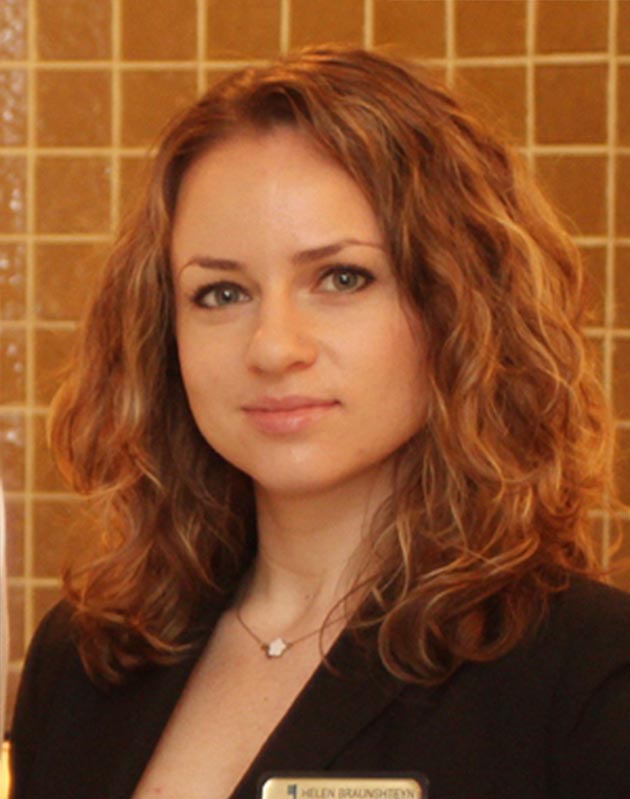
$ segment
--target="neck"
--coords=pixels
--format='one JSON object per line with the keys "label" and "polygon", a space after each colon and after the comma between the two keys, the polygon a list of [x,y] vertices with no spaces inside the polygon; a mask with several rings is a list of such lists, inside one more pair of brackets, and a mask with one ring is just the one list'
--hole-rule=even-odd
{"label": "neck", "polygon": [[[333,607],[348,595],[371,567],[369,536],[376,512],[390,493],[391,475],[389,471],[381,470],[368,478],[351,485],[338,486],[316,494],[282,495],[256,487],[258,533],[258,553],[252,574],[242,599],[242,607],[247,606],[250,613],[263,612],[275,618],[279,629],[318,624]],[[347,611],[363,597],[357,590]]]}

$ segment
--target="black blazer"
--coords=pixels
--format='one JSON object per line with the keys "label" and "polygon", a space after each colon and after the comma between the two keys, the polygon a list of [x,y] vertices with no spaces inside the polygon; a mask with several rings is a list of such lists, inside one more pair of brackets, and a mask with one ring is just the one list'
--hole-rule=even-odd
{"label": "black blazer", "polygon": [[[421,771],[429,778],[429,799],[630,799],[630,596],[601,585],[580,581],[553,601],[547,621],[536,634],[506,656],[490,663],[465,665],[441,688],[425,688],[397,681],[363,651],[350,635],[344,633],[329,655],[333,671],[320,666],[263,747],[233,794],[231,799],[254,799],[260,774],[277,771]],[[86,677],[70,638],[67,607],[60,605],[43,621],[30,649],[17,704],[13,733],[14,780],[13,799],[130,799],[196,661],[196,657],[174,667],[154,668],[122,689],[98,690]],[[209,633],[220,613],[209,618]]]}

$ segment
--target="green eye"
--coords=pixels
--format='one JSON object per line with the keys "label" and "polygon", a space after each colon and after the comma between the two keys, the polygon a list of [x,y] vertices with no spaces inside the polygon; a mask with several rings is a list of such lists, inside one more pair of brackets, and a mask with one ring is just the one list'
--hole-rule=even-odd
{"label": "green eye", "polygon": [[239,301],[240,294],[240,290],[235,287],[230,286],[226,286],[215,289],[210,295],[214,297],[215,304],[219,306],[231,304]]}
{"label": "green eye", "polygon": [[249,299],[247,294],[241,287],[236,284],[230,283],[219,283],[213,285],[201,287],[195,295],[194,300],[195,304],[207,308],[218,308],[247,301]]}
{"label": "green eye", "polygon": [[335,286],[341,290],[354,289],[360,282],[360,276],[353,272],[347,271],[337,273],[333,277],[333,282]]}
{"label": "green eye", "polygon": [[321,284],[321,288],[326,291],[344,293],[351,293],[362,289],[372,282],[374,278],[364,270],[352,267],[339,267],[330,270],[325,274]]}

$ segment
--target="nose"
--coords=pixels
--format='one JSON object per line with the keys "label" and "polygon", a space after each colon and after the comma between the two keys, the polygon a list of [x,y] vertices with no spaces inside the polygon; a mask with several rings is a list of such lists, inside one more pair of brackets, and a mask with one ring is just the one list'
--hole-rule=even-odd
{"label": "nose", "polygon": [[281,373],[289,370],[308,367],[316,360],[318,350],[315,335],[306,313],[300,312],[294,301],[287,297],[279,297],[261,301],[252,333],[248,344],[246,360],[248,367],[257,371],[271,373]]}

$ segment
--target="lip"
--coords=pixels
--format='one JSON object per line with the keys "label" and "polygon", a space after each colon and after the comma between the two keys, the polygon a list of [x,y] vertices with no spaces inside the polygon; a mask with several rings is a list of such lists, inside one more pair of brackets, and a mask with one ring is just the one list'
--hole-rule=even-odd
{"label": "lip", "polygon": [[259,431],[270,434],[288,434],[301,431],[325,416],[339,406],[338,401],[306,396],[292,395],[280,398],[266,397],[259,398],[250,404],[243,406],[243,410],[253,424]]}

